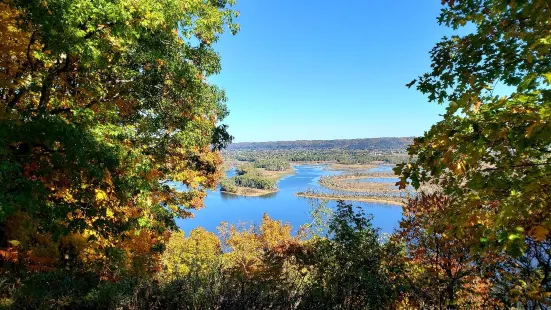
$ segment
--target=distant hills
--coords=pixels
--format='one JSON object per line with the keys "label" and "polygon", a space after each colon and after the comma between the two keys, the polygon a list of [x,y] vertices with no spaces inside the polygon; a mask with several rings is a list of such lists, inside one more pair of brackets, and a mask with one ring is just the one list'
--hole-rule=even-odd
{"label": "distant hills", "polygon": [[286,141],[262,142],[244,142],[231,144],[227,149],[235,151],[242,150],[257,150],[261,151],[274,150],[321,150],[334,149],[357,150],[386,151],[405,151],[408,145],[412,143],[414,137],[387,137],[383,138],[344,139],[328,140],[308,140]]}

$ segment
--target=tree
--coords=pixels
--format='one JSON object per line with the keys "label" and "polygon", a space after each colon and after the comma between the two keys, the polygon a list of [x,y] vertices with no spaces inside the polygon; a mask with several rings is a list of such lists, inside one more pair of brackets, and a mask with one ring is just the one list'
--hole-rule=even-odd
{"label": "tree", "polygon": [[[214,188],[220,176],[221,157],[219,152],[231,139],[221,121],[227,114],[224,92],[207,82],[207,77],[220,71],[220,58],[212,46],[227,25],[234,34],[238,28],[232,21],[239,14],[231,10],[232,1],[139,1],[77,0],[23,1],[16,0],[1,3],[0,37],[0,223],[4,228],[18,214],[24,214],[40,233],[51,234],[56,241],[61,235],[78,234],[90,242],[97,253],[91,253],[102,259],[124,247],[123,238],[141,235],[153,239],[165,230],[174,227],[174,217],[186,217],[191,214],[186,209],[202,207],[207,188]],[[185,191],[177,191],[168,185],[168,181],[181,182],[187,186]],[[5,244],[11,237],[2,229],[1,242]]]}
{"label": "tree", "polygon": [[431,50],[432,70],[418,78],[417,89],[428,96],[428,100],[448,106],[444,118],[410,146],[409,154],[418,158],[415,162],[398,165],[395,171],[402,176],[399,185],[403,188],[409,183],[418,188],[424,183],[433,183],[441,187],[450,200],[449,206],[443,209],[433,226],[446,224],[450,233],[460,238],[468,237],[475,241],[470,246],[471,250],[489,256],[507,256],[513,278],[520,277],[527,263],[533,268],[530,279],[532,290],[521,290],[522,299],[532,300],[524,304],[549,304],[550,279],[546,270],[550,270],[550,253],[547,246],[550,240],[551,218],[551,178],[551,89],[551,34],[549,30],[551,11],[547,0],[523,1],[485,0],[478,1],[456,0],[445,0],[438,22],[454,29],[467,26],[474,30],[464,35],[445,37]]}
{"label": "tree", "polygon": [[483,309],[494,307],[499,308],[503,306],[496,297],[492,295],[493,288],[492,274],[501,274],[499,268],[501,261],[499,257],[482,257],[475,252],[470,251],[472,246],[478,244],[478,240],[471,235],[465,234],[460,238],[439,218],[449,207],[451,200],[440,193],[423,194],[418,197],[410,199],[404,207],[404,216],[400,223],[400,228],[392,237],[392,241],[404,247],[404,252],[398,255],[391,256],[387,255],[391,269],[395,270],[396,281],[404,286],[400,300],[407,301],[409,307],[444,309],[462,309],[466,308]]}
{"label": "tree", "polygon": [[356,209],[351,205],[339,200],[335,212],[329,221],[327,238],[317,238],[313,239],[311,259],[310,263],[314,269],[310,285],[304,297],[305,308],[348,309],[384,309],[389,307],[394,297],[387,273],[383,267],[383,246],[379,241],[378,231],[371,225],[371,217],[365,215],[361,208]]}
{"label": "tree", "polygon": [[518,255],[526,248],[526,238],[538,241],[548,239],[551,226],[550,207],[551,175],[551,89],[551,37],[548,26],[551,15],[548,1],[542,0],[520,2],[500,0],[466,1],[446,0],[438,22],[454,29],[469,25],[475,28],[471,33],[444,38],[431,50],[432,71],[419,77],[417,88],[432,101],[447,105],[447,111],[442,120],[436,124],[422,137],[416,138],[408,153],[419,157],[415,163],[399,165],[396,171],[402,176],[400,184],[403,188],[410,181],[417,188],[421,183],[430,181],[442,186],[453,202],[454,214],[447,219],[458,232],[467,227],[475,231],[482,242]]}
{"label": "tree", "polygon": [[189,237],[185,238],[183,232],[176,232],[171,235],[162,256],[163,272],[162,279],[165,281],[181,278],[192,272],[199,273],[204,273],[209,269],[208,265],[216,265],[217,256],[221,255],[221,245],[219,239],[215,234],[208,232],[202,228],[198,228],[191,231]]}
{"label": "tree", "polygon": [[265,213],[258,229],[251,225],[242,225],[238,226],[222,223],[219,229],[224,250],[223,259],[224,284],[221,292],[222,308],[241,309],[263,309],[272,307],[285,309],[296,308],[296,304],[300,303],[304,283],[300,280],[305,276],[302,270],[303,266],[297,262],[296,256],[302,256],[306,250],[297,238],[291,235],[292,228],[288,223],[284,224],[280,221],[273,220]]}

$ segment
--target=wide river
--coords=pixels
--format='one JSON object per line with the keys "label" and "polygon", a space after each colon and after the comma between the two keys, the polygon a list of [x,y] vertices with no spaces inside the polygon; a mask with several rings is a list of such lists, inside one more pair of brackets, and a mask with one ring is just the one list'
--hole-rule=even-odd
{"label": "wide river", "polygon": [[[257,224],[261,221],[263,214],[267,213],[271,218],[285,222],[289,222],[293,227],[294,232],[302,224],[312,222],[309,213],[312,208],[312,204],[319,203],[318,199],[311,199],[294,196],[296,192],[312,189],[322,191],[326,190],[317,183],[320,176],[337,174],[342,172],[327,170],[323,165],[299,165],[294,167],[296,173],[281,179],[278,184],[279,191],[269,196],[257,197],[244,197],[221,193],[219,190],[209,192],[205,202],[206,207],[198,211],[194,211],[195,217],[191,219],[177,219],[177,225],[186,232],[199,226],[213,232],[217,232],[217,226],[223,221],[232,224],[245,223]],[[402,215],[402,210],[400,206],[376,203],[350,202],[356,205],[362,206],[367,214],[373,214],[373,226],[380,228],[382,232],[390,233],[397,227]],[[381,166],[368,171],[385,171],[392,168],[388,166]],[[228,176],[235,175],[234,169],[228,171]],[[337,202],[331,201],[328,206],[335,206]]]}

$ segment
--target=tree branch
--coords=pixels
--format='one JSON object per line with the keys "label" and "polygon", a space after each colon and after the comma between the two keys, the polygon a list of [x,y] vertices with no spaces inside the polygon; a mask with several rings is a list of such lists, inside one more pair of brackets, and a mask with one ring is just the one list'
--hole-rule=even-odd
{"label": "tree branch", "polygon": [[68,53],[67,55],[66,53],[64,65],[54,70],[49,70],[49,71],[42,84],[41,90],[41,94],[39,102],[38,109],[39,113],[46,113],[46,107],[49,101],[51,93],[51,87],[53,83],[54,77],[60,73],[68,71],[70,61]]}
{"label": "tree branch", "polygon": [[518,168],[522,168],[540,166],[551,165],[551,163],[547,162],[545,163],[536,163],[520,165],[515,165],[507,167],[500,167],[488,168],[481,170],[484,171],[491,171],[500,170],[506,168],[514,168],[512,169]]}
{"label": "tree branch", "polygon": [[23,95],[25,92],[26,94],[26,89],[22,88],[24,89],[20,89],[8,103],[6,107],[6,110],[11,109],[13,109]]}
{"label": "tree branch", "polygon": [[32,45],[35,41],[36,29],[32,34],[30,38],[26,53],[28,63],[31,69],[31,72],[34,72],[34,64],[30,56],[30,50]]}

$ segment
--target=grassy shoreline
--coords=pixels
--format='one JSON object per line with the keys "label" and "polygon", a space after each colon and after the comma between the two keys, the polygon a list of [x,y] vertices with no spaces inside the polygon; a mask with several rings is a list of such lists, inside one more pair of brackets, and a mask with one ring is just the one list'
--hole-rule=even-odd
{"label": "grassy shoreline", "polygon": [[343,171],[343,174],[322,177],[317,181],[320,185],[333,191],[350,192],[350,194],[333,192],[304,191],[295,193],[296,196],[310,198],[333,200],[338,200],[379,203],[389,204],[397,206],[404,206],[404,200],[401,193],[406,191],[400,190],[395,186],[395,182],[349,182],[353,180],[369,178],[396,178],[393,172],[366,172],[370,168],[378,166],[374,164],[358,164],[352,165],[332,164],[326,169]]}
{"label": "grassy shoreline", "polygon": [[402,192],[395,186],[395,182],[349,182],[349,181],[361,179],[386,178],[392,178],[396,176],[385,173],[380,173],[357,174],[347,174],[323,177],[317,182],[322,186],[329,189],[352,192],[380,192],[391,193]]}
{"label": "grassy shoreline", "polygon": [[[269,195],[278,192],[279,190],[278,188],[272,189],[261,189],[237,186],[237,192],[232,192],[221,190],[222,193],[229,194],[237,196],[254,197],[259,197]],[[295,171],[292,166],[287,169],[280,171],[270,171],[263,168],[257,168],[256,170],[261,172],[262,176],[273,181],[278,182],[282,178],[291,175],[295,174]]]}
{"label": "grassy shoreline", "polygon": [[387,183],[365,182],[360,183],[371,183],[367,185],[361,184],[357,187],[346,187],[342,185],[338,185],[330,184],[322,182],[319,182],[320,185],[328,189],[340,191],[352,192],[361,193],[366,193],[378,191],[390,193],[397,193],[403,191],[394,186],[394,183]]}
{"label": "grassy shoreline", "polygon": [[233,195],[237,196],[256,197],[264,196],[269,195],[275,193],[279,191],[279,189],[269,190],[258,189],[243,187],[238,187],[238,191],[236,192],[220,191],[221,193]]}
{"label": "grassy shoreline", "polygon": [[329,163],[329,170],[346,171],[351,170],[355,171],[359,171],[366,170],[377,167],[377,165],[373,164],[347,164],[333,163]]}
{"label": "grassy shoreline", "polygon": [[261,171],[264,176],[273,180],[278,181],[282,178],[296,173],[293,167],[291,166],[290,168],[285,170],[279,171],[270,171],[263,169],[259,169],[257,170]]}
{"label": "grassy shoreline", "polygon": [[403,201],[398,199],[386,199],[382,198],[354,197],[353,196],[347,197],[339,196],[328,194],[322,194],[318,193],[314,194],[308,193],[295,193],[295,196],[309,198],[329,200],[340,200],[349,201],[368,202],[381,203],[388,204],[401,207],[405,205]]}

